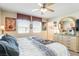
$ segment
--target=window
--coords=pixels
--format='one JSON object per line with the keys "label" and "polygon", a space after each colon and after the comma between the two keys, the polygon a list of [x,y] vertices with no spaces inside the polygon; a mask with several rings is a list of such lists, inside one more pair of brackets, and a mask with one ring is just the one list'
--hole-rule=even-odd
{"label": "window", "polygon": [[[31,30],[33,31],[31,32],[37,33],[41,32],[42,28],[42,19],[38,17],[27,15],[19,14],[18,12],[17,17],[16,23],[17,27],[17,32],[20,33],[29,33],[30,31]],[[32,22],[30,22],[31,20],[31,16],[32,18]]]}
{"label": "window", "polygon": [[40,21],[33,21],[32,24],[33,28],[32,28],[34,33],[38,33],[42,31],[42,25]]}
{"label": "window", "polygon": [[27,20],[18,19],[17,22],[17,32],[20,33],[29,33],[30,31],[30,22],[31,21]]}

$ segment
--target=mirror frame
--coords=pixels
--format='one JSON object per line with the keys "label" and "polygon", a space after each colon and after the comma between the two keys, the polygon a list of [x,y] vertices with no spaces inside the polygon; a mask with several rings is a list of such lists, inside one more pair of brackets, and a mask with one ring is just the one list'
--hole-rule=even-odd
{"label": "mirror frame", "polygon": [[[60,27],[61,23],[64,19],[68,18],[72,19],[75,23],[76,22],[76,18],[74,17],[65,17],[61,18],[61,19],[58,24],[58,28],[60,33],[63,33]],[[76,23],[75,26],[76,28]],[[75,30],[76,30],[76,29],[75,28]]]}

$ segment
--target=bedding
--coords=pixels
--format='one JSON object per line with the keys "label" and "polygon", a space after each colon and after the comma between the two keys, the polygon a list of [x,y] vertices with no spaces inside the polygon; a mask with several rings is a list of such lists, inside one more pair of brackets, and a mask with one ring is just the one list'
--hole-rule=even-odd
{"label": "bedding", "polygon": [[[1,37],[3,38],[0,39],[0,55],[7,56],[18,56],[19,55],[19,51],[18,44],[15,37],[9,35],[5,35]],[[1,51],[2,51],[2,52],[1,53]]]}
{"label": "bedding", "polygon": [[28,38],[18,38],[19,48],[20,52],[20,56],[69,56],[70,55],[67,48],[63,45],[59,43],[54,42],[54,43],[43,45],[45,44],[40,43],[40,42],[35,40],[31,38],[30,39]]}
{"label": "bedding", "polygon": [[43,52],[45,52],[43,53],[47,56],[56,56],[56,53],[47,47],[43,44],[33,39],[32,40],[32,41],[36,46],[38,48]]}
{"label": "bedding", "polygon": [[50,48],[50,49],[55,51],[58,57],[59,56],[70,56],[70,54],[67,48],[63,45],[59,43],[55,42],[50,44],[44,45],[49,48]]}
{"label": "bedding", "polygon": [[[55,55],[62,56],[66,56],[70,55],[68,49],[63,45],[57,42],[53,42],[47,41],[48,42],[46,43],[45,43],[46,41],[45,41],[39,37],[33,37],[31,38],[43,44],[45,44],[45,46],[52,50],[54,54],[55,52]],[[43,41],[44,41],[44,42],[43,43]]]}
{"label": "bedding", "polygon": [[5,35],[2,35],[4,34],[0,35],[0,39]]}
{"label": "bedding", "polygon": [[40,38],[40,37],[33,36],[32,39],[33,39],[43,44],[47,44],[55,42],[53,41],[52,41]]}
{"label": "bedding", "polygon": [[44,52],[43,52],[33,44],[32,45],[32,40],[29,39],[25,37],[26,38],[20,38],[16,39],[19,41],[17,41],[19,45],[19,48],[20,54],[18,55],[23,56],[45,56]]}
{"label": "bedding", "polygon": [[44,44],[44,40],[40,37],[32,36],[31,40],[32,39],[33,39],[37,41],[39,41],[39,42]]}
{"label": "bedding", "polygon": [[[1,37],[0,42],[0,55],[2,55],[7,56],[5,55],[10,56],[19,56],[17,55],[22,56],[69,56],[70,55],[68,49],[63,45],[59,43],[55,42],[54,42],[50,44],[44,44],[42,39],[41,38],[25,38],[27,37],[23,38],[17,38],[17,42],[16,39],[16,38],[12,36],[8,35],[5,35]],[[41,39],[41,41],[39,40]]]}

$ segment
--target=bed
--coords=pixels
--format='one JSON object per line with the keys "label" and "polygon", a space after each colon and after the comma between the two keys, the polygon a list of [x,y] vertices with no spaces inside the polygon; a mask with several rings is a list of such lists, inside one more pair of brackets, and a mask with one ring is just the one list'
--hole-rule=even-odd
{"label": "bed", "polygon": [[[63,45],[59,43],[55,42],[49,43],[51,42],[45,43],[46,42],[41,39],[43,38],[35,37],[30,37],[16,38],[10,35],[4,35],[4,37],[3,35],[1,39],[0,37],[0,52],[2,48],[2,52],[3,50],[2,46],[5,45],[5,48],[8,48],[4,51],[7,51],[7,54],[4,53],[4,55],[11,56],[69,56],[70,55],[68,49]],[[10,55],[7,55],[8,54]]]}
{"label": "bed", "polygon": [[47,44],[45,45],[34,39],[30,38],[31,39],[24,37],[26,38],[19,38],[17,39],[18,41],[20,54],[18,55],[23,56],[69,56],[70,54],[68,50],[65,46],[61,44],[56,42],[49,44]]}

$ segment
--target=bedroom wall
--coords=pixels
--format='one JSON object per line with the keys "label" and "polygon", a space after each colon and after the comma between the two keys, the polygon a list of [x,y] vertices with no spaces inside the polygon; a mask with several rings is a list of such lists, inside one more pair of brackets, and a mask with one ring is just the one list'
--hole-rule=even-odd
{"label": "bedroom wall", "polygon": [[[5,25],[5,17],[8,17],[17,18],[17,14],[18,13],[9,11],[1,10],[0,11],[0,25]],[[5,33],[7,33],[11,35],[18,36],[22,36],[20,35],[25,36],[27,35],[25,34],[18,34],[17,31],[5,31]],[[0,33],[1,35],[1,31],[0,29]]]}
{"label": "bedroom wall", "polygon": [[[55,21],[57,21],[57,29],[56,27],[57,31],[55,32],[59,33],[58,25],[60,20],[64,17],[74,17],[76,19],[74,20],[79,19],[79,11],[75,11],[77,12],[73,12],[63,16],[59,17],[50,18],[50,19],[49,23],[53,22],[52,23]],[[52,28],[52,30],[53,30],[53,29]]]}
{"label": "bedroom wall", "polygon": [[[16,13],[7,11],[3,11],[3,21],[2,21],[5,26],[5,17],[9,17],[16,18],[17,17]],[[16,34],[16,31],[7,31],[6,34],[8,32],[9,33]]]}
{"label": "bedroom wall", "polygon": [[[1,9],[0,11],[0,26],[1,24]],[[1,34],[1,29],[0,32]]]}
{"label": "bedroom wall", "polygon": [[[5,17],[8,17],[17,18],[17,13],[8,11],[0,10],[0,25],[5,25]],[[26,34],[18,34],[17,31],[6,31],[4,32],[15,36],[23,35],[24,36]],[[0,33],[1,35],[1,31],[0,29]]]}
{"label": "bedroom wall", "polygon": [[[12,17],[12,18],[16,18],[17,17],[17,13],[16,12],[5,11],[5,10],[2,10],[0,9],[0,27],[1,25],[5,25],[5,17]],[[24,36],[25,37],[26,35],[29,36],[29,35],[36,35],[41,37],[45,39],[47,39],[48,38],[47,36],[47,31],[43,31],[41,33],[28,33],[29,34],[25,33],[25,34],[18,34],[17,31],[5,31],[5,33],[8,33],[8,34],[14,35],[14,36],[18,36],[21,37],[21,36]],[[0,30],[0,34],[1,34],[1,30]],[[43,21],[45,21],[43,20]],[[50,37],[49,38],[50,38]]]}
{"label": "bedroom wall", "polygon": [[75,11],[75,12],[70,13],[63,16],[57,17],[56,17],[52,18],[54,17],[50,18],[50,22],[53,21],[57,21],[58,22],[64,17],[70,17],[68,16],[73,17],[76,19],[79,19],[79,11]]}
{"label": "bedroom wall", "polygon": [[[1,20],[0,25],[5,25],[5,17],[9,17],[16,18],[16,16],[17,16],[15,12],[6,11],[2,10],[0,10],[1,13],[0,17],[0,19],[1,17],[0,22]],[[12,34],[16,34],[16,31],[8,31],[9,35],[11,33]],[[7,33],[7,32],[6,31],[6,33]]]}

